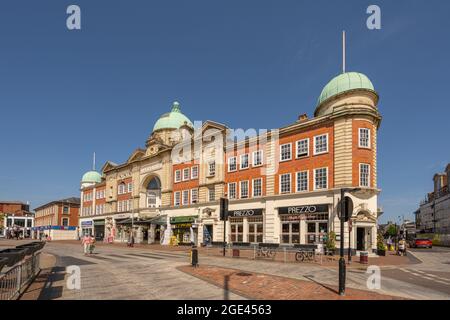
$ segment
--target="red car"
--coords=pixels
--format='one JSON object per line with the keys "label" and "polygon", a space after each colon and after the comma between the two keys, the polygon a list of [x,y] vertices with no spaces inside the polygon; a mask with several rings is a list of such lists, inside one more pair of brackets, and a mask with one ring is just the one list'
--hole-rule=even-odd
{"label": "red car", "polygon": [[432,241],[429,239],[415,239],[413,243],[413,247],[416,248],[432,248]]}

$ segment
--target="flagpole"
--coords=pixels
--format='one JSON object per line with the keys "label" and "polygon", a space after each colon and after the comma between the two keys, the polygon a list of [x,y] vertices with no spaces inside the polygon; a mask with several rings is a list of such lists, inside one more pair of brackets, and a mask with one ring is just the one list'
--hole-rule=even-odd
{"label": "flagpole", "polygon": [[343,52],[343,57],[342,55],[343,62],[342,67],[343,65],[343,73],[347,72],[346,71],[346,33],[344,29],[342,37],[342,42],[343,48],[342,46]]}

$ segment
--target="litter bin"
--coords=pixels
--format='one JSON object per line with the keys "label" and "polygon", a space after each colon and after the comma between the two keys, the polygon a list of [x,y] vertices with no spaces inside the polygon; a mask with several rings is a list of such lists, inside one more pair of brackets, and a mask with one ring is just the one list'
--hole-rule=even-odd
{"label": "litter bin", "polygon": [[360,252],[360,263],[363,264],[368,264],[368,252]]}
{"label": "litter bin", "polygon": [[232,252],[232,256],[235,257],[240,257],[240,250],[238,249],[233,249]]}

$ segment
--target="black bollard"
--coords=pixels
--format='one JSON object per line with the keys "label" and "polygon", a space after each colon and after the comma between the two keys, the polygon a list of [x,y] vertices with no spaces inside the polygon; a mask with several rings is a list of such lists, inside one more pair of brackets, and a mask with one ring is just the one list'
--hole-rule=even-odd
{"label": "black bollard", "polygon": [[194,245],[193,244],[191,251],[191,263],[193,267],[198,267],[198,250],[196,246]]}

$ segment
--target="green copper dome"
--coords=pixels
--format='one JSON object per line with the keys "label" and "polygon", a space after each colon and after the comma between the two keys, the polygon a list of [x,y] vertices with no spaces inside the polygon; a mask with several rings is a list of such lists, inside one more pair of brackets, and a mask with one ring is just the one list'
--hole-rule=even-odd
{"label": "green copper dome", "polygon": [[82,178],[82,183],[100,183],[102,180],[101,174],[95,171],[90,171],[86,173],[85,173]]}
{"label": "green copper dome", "polygon": [[179,129],[182,125],[186,124],[191,127],[193,127],[192,122],[180,111],[180,107],[178,102],[174,102],[172,108],[171,112],[163,114],[158,120],[154,126],[153,131],[164,129]]}
{"label": "green copper dome", "polygon": [[374,87],[372,83],[366,75],[360,73],[354,72],[349,72],[338,75],[334,78],[324,87],[320,96],[318,100],[318,105],[322,104],[326,100],[334,96],[342,93],[348,91],[356,89],[366,89],[371,91],[375,91]]}

